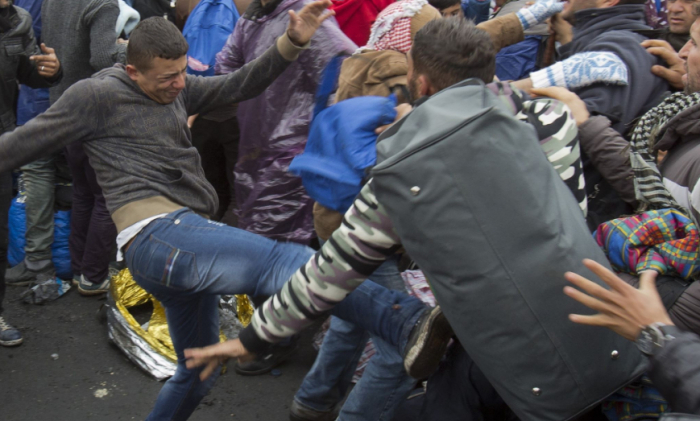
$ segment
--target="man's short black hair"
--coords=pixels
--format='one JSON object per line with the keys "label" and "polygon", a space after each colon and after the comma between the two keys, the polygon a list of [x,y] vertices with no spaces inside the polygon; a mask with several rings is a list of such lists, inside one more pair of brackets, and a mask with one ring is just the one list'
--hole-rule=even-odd
{"label": "man's short black hair", "polygon": [[616,4],[619,6],[622,5],[644,5],[646,2],[646,0],[619,0],[620,1]]}
{"label": "man's short black hair", "polygon": [[453,6],[457,4],[461,4],[461,0],[429,0],[429,4],[438,10],[441,11],[445,9]]}
{"label": "man's short black hair", "polygon": [[149,70],[152,59],[157,57],[170,60],[177,59],[187,54],[188,48],[188,44],[181,33],[175,25],[166,19],[159,17],[151,17],[140,22],[132,32],[129,41],[127,48],[127,64],[131,64],[141,71]]}
{"label": "man's short black hair", "polygon": [[492,82],[495,72],[495,57],[496,53],[490,37],[485,31],[477,28],[471,20],[455,17],[430,21],[416,34],[411,51],[411,55],[415,75],[424,74],[438,91],[469,78],[478,78],[487,83]]}

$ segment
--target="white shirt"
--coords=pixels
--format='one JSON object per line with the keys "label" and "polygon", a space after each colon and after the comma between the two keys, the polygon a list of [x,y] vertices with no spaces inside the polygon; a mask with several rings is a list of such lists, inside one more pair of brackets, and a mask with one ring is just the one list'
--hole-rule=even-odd
{"label": "white shirt", "polygon": [[151,222],[157,219],[165,217],[168,213],[163,213],[140,221],[135,223],[121,231],[118,235],[116,240],[118,248],[116,260],[121,262],[123,259],[123,255],[122,248],[137,235]]}

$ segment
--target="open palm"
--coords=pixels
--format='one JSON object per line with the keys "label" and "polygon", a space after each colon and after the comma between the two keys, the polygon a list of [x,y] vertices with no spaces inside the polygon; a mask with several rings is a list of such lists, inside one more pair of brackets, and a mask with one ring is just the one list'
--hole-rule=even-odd
{"label": "open palm", "polygon": [[290,20],[287,32],[290,39],[297,45],[301,46],[307,44],[324,20],[334,15],[334,11],[325,11],[332,4],[330,0],[322,0],[310,3],[300,10],[298,14],[293,11],[289,11]]}

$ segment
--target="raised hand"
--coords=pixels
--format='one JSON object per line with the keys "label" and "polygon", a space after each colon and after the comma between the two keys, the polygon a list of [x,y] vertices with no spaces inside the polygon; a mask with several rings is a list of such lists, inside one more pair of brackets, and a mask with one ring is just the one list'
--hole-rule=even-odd
{"label": "raised hand", "polygon": [[307,4],[298,14],[291,10],[289,12],[290,21],[288,26],[287,33],[291,41],[298,46],[302,46],[309,42],[316,31],[325,20],[336,13],[333,11],[325,11],[332,4],[330,0],[322,0]]}
{"label": "raised hand", "polygon": [[30,56],[30,60],[34,62],[40,75],[46,78],[52,78],[57,74],[60,68],[60,63],[53,48],[49,48],[43,42],[40,47],[43,54],[39,55]]}
{"label": "raised hand", "polygon": [[579,126],[589,119],[590,115],[585,103],[574,93],[565,88],[559,87],[550,87],[546,88],[534,88],[529,91],[530,94],[538,96],[551,98],[559,101],[567,105],[578,126]]}
{"label": "raised hand", "polygon": [[184,353],[186,360],[186,367],[190,369],[206,365],[200,375],[202,382],[212,374],[218,365],[230,358],[237,358],[241,361],[248,361],[253,359],[254,355],[248,352],[239,339],[235,339],[202,348],[185,349]]}
{"label": "raised hand", "polygon": [[564,4],[558,0],[541,0],[530,7],[520,9],[516,14],[522,25],[524,30],[543,22],[553,15],[562,11],[564,7]]}
{"label": "raised hand", "polygon": [[576,323],[597,326],[607,327],[629,340],[635,340],[643,327],[659,322],[668,325],[673,325],[656,288],[655,283],[657,272],[653,271],[641,272],[639,289],[629,285],[608,269],[594,261],[586,259],[583,264],[604,281],[611,289],[606,289],[577,274],[567,272],[565,276],[567,280],[585,292],[566,286],[564,290],[565,294],[588,307],[600,313],[593,315],[569,315],[570,320]]}
{"label": "raised hand", "polygon": [[667,67],[656,65],[652,66],[651,70],[653,74],[664,79],[673,87],[677,89],[683,89],[684,85],[682,81],[682,76],[686,74],[685,62],[668,42],[660,40],[644,40],[641,44],[649,53],[661,58],[667,63]]}

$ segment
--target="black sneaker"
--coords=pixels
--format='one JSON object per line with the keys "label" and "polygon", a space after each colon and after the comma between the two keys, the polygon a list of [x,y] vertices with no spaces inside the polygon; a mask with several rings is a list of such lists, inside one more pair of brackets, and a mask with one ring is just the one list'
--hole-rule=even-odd
{"label": "black sneaker", "polygon": [[271,352],[252,361],[243,363],[237,361],[234,369],[238,374],[246,376],[255,376],[268,373],[273,369],[281,364],[297,350],[296,342],[288,346],[284,346],[276,345],[271,348]]}
{"label": "black sneaker", "polygon": [[290,421],[335,421],[338,417],[341,408],[341,404],[339,404],[333,409],[329,411],[318,411],[303,405],[294,400],[293,401],[290,407]]}
{"label": "black sneaker", "polygon": [[46,274],[52,277],[55,276],[55,271],[52,264],[38,271],[34,271],[27,268],[24,260],[18,264],[6,270],[5,279],[6,284],[12,286],[26,286],[31,284],[36,281],[38,276]]}
{"label": "black sneaker", "polygon": [[453,335],[452,329],[441,310],[440,305],[434,308],[426,310],[410,333],[404,354],[404,367],[407,373],[412,377],[419,380],[426,378],[435,371],[446,350],[449,341]]}
{"label": "black sneaker", "polygon": [[0,316],[0,345],[8,347],[17,346],[23,342],[23,338],[21,334],[17,329],[10,325],[5,321],[4,317]]}

